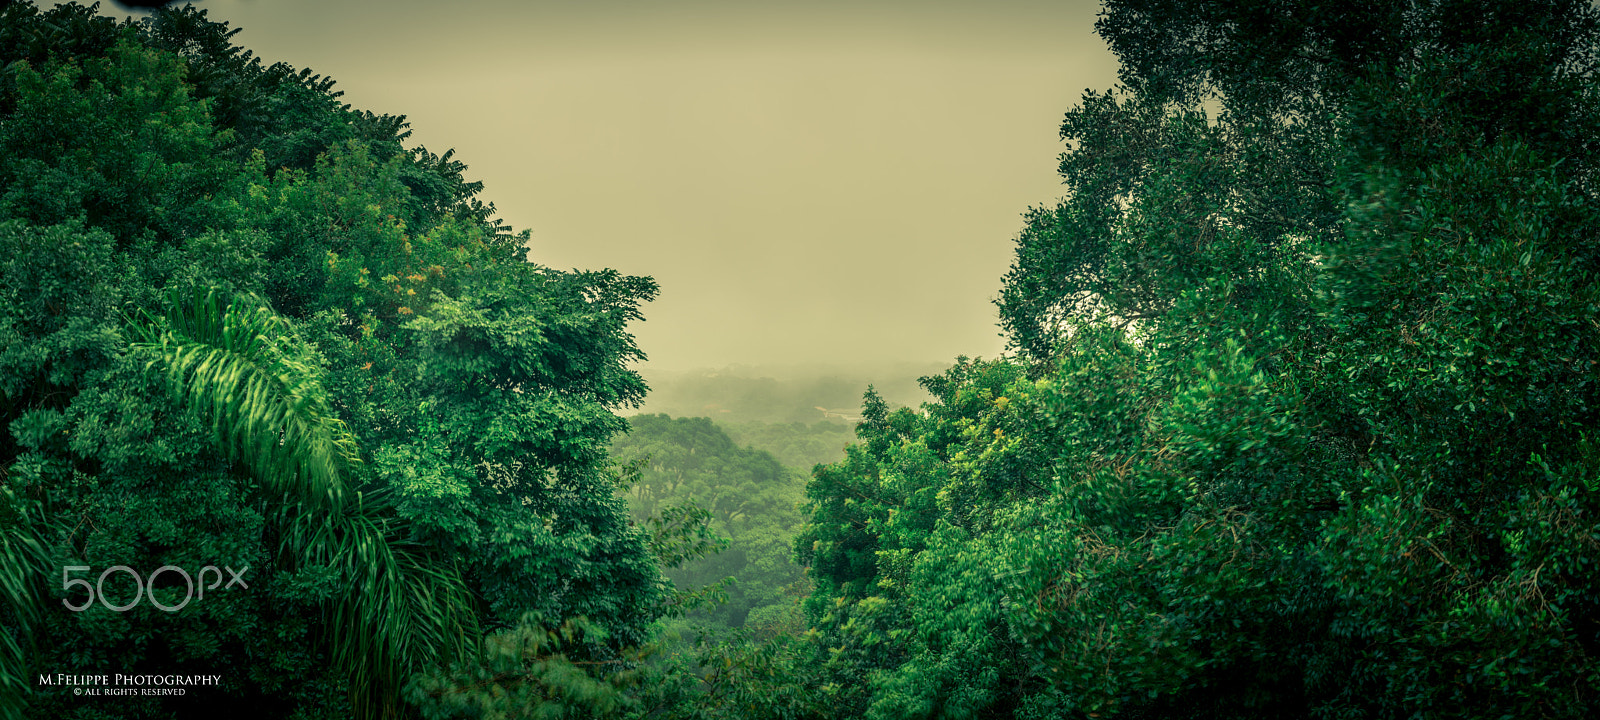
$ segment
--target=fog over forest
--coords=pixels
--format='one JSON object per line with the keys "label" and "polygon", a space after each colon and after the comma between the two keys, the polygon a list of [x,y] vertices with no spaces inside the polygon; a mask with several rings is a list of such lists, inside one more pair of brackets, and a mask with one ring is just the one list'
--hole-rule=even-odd
{"label": "fog over forest", "polygon": [[687,416],[705,416],[719,422],[809,423],[830,418],[842,422],[859,420],[862,395],[871,386],[890,406],[916,408],[933,398],[917,383],[920,378],[939,374],[948,369],[949,363],[901,364],[871,366],[809,365],[770,366],[734,365],[683,372],[644,369],[643,375],[651,390],[638,412]]}

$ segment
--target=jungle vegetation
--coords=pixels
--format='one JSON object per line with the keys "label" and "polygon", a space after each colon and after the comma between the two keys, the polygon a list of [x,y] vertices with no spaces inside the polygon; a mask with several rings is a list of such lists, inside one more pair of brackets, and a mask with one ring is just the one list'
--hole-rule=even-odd
{"label": "jungle vegetation", "polygon": [[[870,389],[842,459],[798,470],[703,418],[621,414],[646,394],[629,328],[656,290],[650,279],[537,266],[450,156],[407,147],[404,120],[344,107],[329,79],[256,59],[200,12],[183,8],[120,24],[77,6],[0,8],[0,527],[0,712],[16,717],[183,717],[181,699],[84,705],[34,675],[106,668],[223,674],[220,694],[241,716],[488,718],[1588,718],[1600,710],[1600,197],[1600,11],[1586,0],[1323,2],[1316,0],[1107,0],[1096,29],[1123,63],[1118,88],[1086,92],[1061,123],[1063,200],[1027,211],[996,305],[1011,350],[922,379],[932,402],[896,410]],[[250,591],[217,592],[179,612],[89,606],[60,584],[63,566],[155,568],[250,564]],[[170,606],[185,588],[168,582],[149,591]],[[116,603],[135,591],[112,580]]]}
{"label": "jungle vegetation", "polygon": [[676,587],[690,589],[714,587],[719,600],[688,614],[690,618],[712,632],[748,627],[770,637],[780,628],[803,631],[797,599],[806,593],[804,569],[794,562],[792,546],[804,518],[800,508],[808,473],[783,464],[767,451],[737,444],[725,430],[707,418],[673,418],[658,414],[632,416],[629,432],[614,443],[611,454],[618,463],[639,463],[638,474],[627,495],[634,518],[640,523],[661,515],[670,507],[693,507],[705,511],[710,527],[725,543],[714,552],[666,572]]}

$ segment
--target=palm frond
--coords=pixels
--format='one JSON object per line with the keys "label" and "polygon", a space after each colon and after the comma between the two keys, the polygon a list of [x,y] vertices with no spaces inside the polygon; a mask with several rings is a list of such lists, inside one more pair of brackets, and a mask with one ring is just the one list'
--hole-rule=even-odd
{"label": "palm frond", "polygon": [[9,720],[23,718],[27,695],[33,691],[27,676],[28,643],[33,636],[33,629],[40,620],[42,597],[37,579],[48,575],[49,557],[38,535],[38,526],[34,524],[23,506],[12,505],[17,510],[0,529],[0,590],[7,604],[6,609],[0,613],[0,646],[0,719]]}
{"label": "palm frond", "polygon": [[478,641],[474,600],[458,569],[438,553],[409,539],[412,534],[381,493],[355,493],[346,480],[360,462],[355,440],[335,415],[320,380],[320,364],[312,350],[295,339],[292,325],[257,298],[230,298],[213,291],[173,295],[164,322],[147,316],[133,349],[153,354],[147,368],[164,368],[176,394],[210,420],[216,444],[230,459],[247,467],[263,484],[280,537],[279,562],[288,570],[302,565],[335,569],[349,586],[326,610],[326,632],[333,660],[350,678],[352,704],[360,716],[379,717],[395,713],[399,689],[410,672],[447,661]]}
{"label": "palm frond", "polygon": [[359,714],[374,716],[393,701],[410,672],[449,661],[477,641],[478,630],[470,592],[457,570],[424,545],[403,539],[403,524],[383,509],[386,503],[371,501],[359,503],[335,522],[323,522],[307,516],[285,523],[306,533],[298,548],[290,550],[302,563],[334,569],[351,583],[342,601],[329,608],[327,629],[335,663],[348,671],[352,686],[352,702]]}
{"label": "palm frond", "polygon": [[319,365],[308,348],[294,341],[293,327],[258,298],[233,299],[214,291],[195,291],[191,294],[171,293],[163,332],[155,322],[134,325],[143,338],[131,347],[154,353],[146,368],[164,366],[172,388],[188,405],[209,415],[216,444],[232,461],[240,462],[272,489],[294,499],[337,512],[347,500],[341,477],[350,466],[359,462],[355,444],[343,422],[334,416],[321,382]]}

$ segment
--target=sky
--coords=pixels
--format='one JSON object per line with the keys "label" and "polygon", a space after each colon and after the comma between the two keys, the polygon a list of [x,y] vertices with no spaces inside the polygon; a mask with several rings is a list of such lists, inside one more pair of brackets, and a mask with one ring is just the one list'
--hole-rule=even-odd
{"label": "sky", "polygon": [[362,110],[408,116],[415,142],[438,154],[451,147],[507,223],[532,232],[530,260],[555,268],[609,269],[654,277],[662,289],[633,330],[651,369],[673,371],[733,365],[872,364],[950,361],[959,355],[993,357],[1003,350],[994,304],[1026,211],[1059,199],[1060,118],[1087,90],[1113,87],[1117,63],[1094,32],[1095,2],[892,0],[873,1],[671,0],[199,0],[209,17],[243,29],[233,40],[268,62],[283,61],[335,79],[345,101]]}

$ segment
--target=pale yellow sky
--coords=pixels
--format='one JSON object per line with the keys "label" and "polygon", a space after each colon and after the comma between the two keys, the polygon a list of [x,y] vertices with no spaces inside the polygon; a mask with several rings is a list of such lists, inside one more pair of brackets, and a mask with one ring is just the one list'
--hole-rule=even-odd
{"label": "pale yellow sky", "polygon": [[354,107],[409,117],[415,140],[437,153],[453,147],[509,224],[533,230],[532,259],[557,268],[609,268],[656,277],[662,292],[634,333],[656,369],[682,369],[733,364],[939,362],[960,354],[994,356],[1002,349],[993,306],[1025,210],[1058,198],[1059,120],[1086,88],[1104,90],[1115,83],[1115,61],[1092,30],[1098,3],[1005,0],[844,2],[631,1],[201,0],[210,17],[244,29],[234,40],[269,62],[284,61],[334,78]]}

